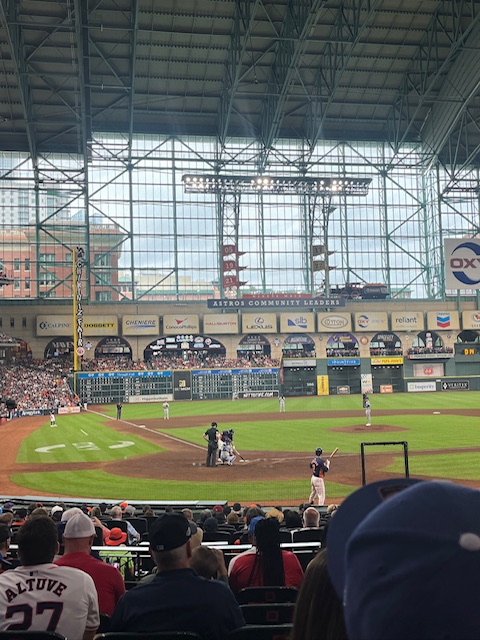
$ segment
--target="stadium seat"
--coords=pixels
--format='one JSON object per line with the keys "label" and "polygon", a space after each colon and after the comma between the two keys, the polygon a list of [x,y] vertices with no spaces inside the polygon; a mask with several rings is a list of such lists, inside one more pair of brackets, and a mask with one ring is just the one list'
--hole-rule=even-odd
{"label": "stadium seat", "polygon": [[227,636],[227,640],[289,640],[293,626],[292,624],[284,624],[280,625],[248,625],[233,631]]}
{"label": "stadium seat", "polygon": [[128,533],[127,526],[127,521],[123,520],[122,521],[118,520],[106,520],[105,522],[104,520],[104,525],[110,529],[112,529],[116,527],[121,529],[123,533]]}
{"label": "stadium seat", "polygon": [[150,632],[146,633],[130,632],[109,632],[95,635],[95,640],[148,640],[152,639],[165,640],[201,640],[201,636],[195,633],[179,631],[177,632],[168,631],[166,632]]}
{"label": "stadium seat", "polygon": [[67,640],[64,636],[56,633],[43,631],[24,631],[20,630],[18,631],[4,631],[0,632],[0,640]]}
{"label": "stadium seat", "polygon": [[210,531],[204,532],[202,542],[216,542],[223,541],[229,543],[232,535],[230,532],[216,531]]}
{"label": "stadium seat", "polygon": [[240,605],[256,603],[294,603],[297,598],[298,592],[297,588],[280,586],[265,586],[261,587],[248,587],[243,589],[237,593],[236,598]]}
{"label": "stadium seat", "polygon": [[140,535],[142,535],[148,531],[148,523],[146,519],[144,518],[129,518],[127,519],[126,519],[136,530]]}
{"label": "stadium seat", "polygon": [[246,624],[259,625],[266,625],[292,623],[294,610],[295,606],[294,603],[266,603],[258,604],[250,604],[240,605]]}
{"label": "stadium seat", "polygon": [[292,541],[292,534],[290,530],[286,529],[279,529],[280,544],[281,543],[291,543]]}
{"label": "stadium seat", "polygon": [[292,533],[293,542],[311,542],[318,541],[319,543],[323,542],[325,535],[324,528],[313,528],[311,529],[299,530]]}

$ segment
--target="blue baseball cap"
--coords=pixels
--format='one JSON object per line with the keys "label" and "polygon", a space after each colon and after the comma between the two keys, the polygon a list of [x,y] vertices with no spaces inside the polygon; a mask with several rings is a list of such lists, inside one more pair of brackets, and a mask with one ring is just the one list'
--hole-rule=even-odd
{"label": "blue baseball cap", "polygon": [[480,638],[480,608],[477,601],[480,590],[480,491],[446,482],[426,481],[412,485],[374,508],[354,530],[347,544],[345,559],[344,615],[349,640],[402,640],[406,638],[427,640],[466,639]]}
{"label": "blue baseball cap", "polygon": [[254,535],[255,528],[258,522],[265,519],[263,516],[256,516],[251,520],[249,525],[248,528],[248,532],[250,535]]}

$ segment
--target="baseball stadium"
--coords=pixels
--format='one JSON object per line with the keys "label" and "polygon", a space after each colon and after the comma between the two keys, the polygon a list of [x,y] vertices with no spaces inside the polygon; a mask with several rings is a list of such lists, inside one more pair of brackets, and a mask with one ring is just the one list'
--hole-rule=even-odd
{"label": "baseball stadium", "polygon": [[200,510],[237,503],[279,510],[313,504],[323,516],[366,484],[398,478],[451,481],[452,485],[480,489],[480,0],[381,1],[251,0],[87,0],[1,0],[0,7],[0,423],[2,450],[0,502],[21,508],[30,505],[134,505],[137,517],[145,505],[158,514],[172,507]]}

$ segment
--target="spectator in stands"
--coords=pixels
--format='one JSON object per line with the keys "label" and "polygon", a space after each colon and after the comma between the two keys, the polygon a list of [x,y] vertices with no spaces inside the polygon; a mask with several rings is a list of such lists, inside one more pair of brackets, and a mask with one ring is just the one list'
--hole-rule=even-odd
{"label": "spectator in stands", "polygon": [[289,510],[285,512],[285,525],[287,529],[297,529],[302,527],[302,518],[298,512],[294,510]]}
{"label": "spectator in stands", "polygon": [[330,579],[327,569],[326,551],[321,550],[308,565],[305,574],[296,602],[291,640],[347,640],[342,603],[341,599],[337,596]]}
{"label": "spectator in stands", "polygon": [[249,527],[253,532],[256,549],[255,553],[245,554],[238,556],[229,572],[229,583],[233,591],[237,593],[243,588],[257,586],[285,586],[298,588],[302,582],[303,572],[298,558],[291,552],[282,550],[280,546],[279,524],[277,520],[272,518],[268,519],[261,517],[253,519]]}
{"label": "spectator in stands", "polygon": [[[127,524],[128,542],[130,546],[139,542],[141,537],[139,533],[136,530],[131,523],[126,520]],[[113,506],[110,512],[112,520],[122,521],[122,510],[121,506]]]}
{"label": "spectator in stands", "polygon": [[0,514],[0,524],[6,525],[6,526],[10,527],[14,519],[14,515],[11,511],[7,511]]}
{"label": "spectator in stands", "polygon": [[226,522],[229,525],[237,525],[240,521],[238,515],[233,511],[227,515]]}
{"label": "spectator in stands", "polygon": [[121,549],[120,547],[124,546],[127,539],[127,533],[124,533],[119,527],[115,527],[110,530],[110,536],[105,540],[105,544],[110,547],[115,549],[107,552],[103,551],[100,552],[100,556],[107,559],[107,561],[119,570],[124,580],[129,581],[133,580],[135,577],[135,570],[133,558],[131,552],[125,549]]}
{"label": "spectator in stands", "polygon": [[[368,485],[351,495],[340,507],[331,524],[328,557],[329,570],[337,592],[344,594],[344,616],[349,640],[404,640],[408,638],[438,640],[446,638],[471,639],[480,638],[480,609],[477,602],[480,589],[480,491],[446,482],[413,482],[401,491],[370,507],[370,512],[351,530],[354,515],[360,512],[361,501],[372,503]],[[334,544],[334,538],[346,540],[346,546]],[[337,563],[339,556],[344,563]],[[375,496],[382,494],[376,489]]]}
{"label": "spectator in stands", "polygon": [[308,507],[304,512],[302,517],[303,521],[303,525],[302,529],[319,528],[320,520],[320,515],[317,509],[313,507]]}
{"label": "spectator in stands", "polygon": [[21,563],[16,559],[9,557],[8,551],[9,551],[11,539],[11,531],[9,527],[4,524],[0,524],[0,572],[3,573],[3,572],[14,568]]}
{"label": "spectator in stands", "polygon": [[[0,609],[3,613],[0,617],[0,631],[22,628],[27,623],[29,631],[54,631],[72,640],[92,640],[99,625],[98,600],[94,582],[90,576],[83,572],[73,568],[56,566],[52,561],[58,549],[57,527],[49,517],[31,517],[21,528],[17,535],[19,557],[23,565],[0,575]],[[29,611],[36,614],[29,617]]]}
{"label": "spectator in stands", "polygon": [[183,514],[169,513],[158,518],[151,526],[149,532],[150,550],[157,567],[157,574],[152,581],[127,592],[118,603],[111,620],[110,630],[143,633],[158,631],[189,631],[211,640],[223,640],[231,631],[244,625],[243,615],[231,592],[216,581],[207,581],[197,575],[191,568],[190,526]]}
{"label": "spectator in stands", "polygon": [[21,507],[21,508],[16,509],[14,513],[14,521],[13,521],[11,526],[15,527],[19,527],[25,522],[28,515],[28,512],[26,508]]}
{"label": "spectator in stands", "polygon": [[240,503],[239,502],[235,502],[232,507],[233,510],[238,516],[240,519],[242,516],[242,508]]}
{"label": "spectator in stands", "polygon": [[267,512],[265,516],[267,518],[275,518],[279,523],[280,524],[283,522],[285,517],[281,508],[275,507],[274,507]]}
{"label": "spectator in stands", "polygon": [[221,549],[204,546],[200,546],[192,551],[191,568],[199,575],[209,580],[218,580],[224,583],[228,586],[228,576],[223,553]]}
{"label": "spectator in stands", "polygon": [[77,514],[68,520],[63,534],[64,548],[64,555],[55,561],[57,565],[73,567],[81,570],[92,576],[98,594],[99,612],[111,616],[116,604],[125,591],[125,585],[121,574],[118,569],[90,555],[96,533],[95,528],[90,518],[83,514]]}
{"label": "spectator in stands", "polygon": [[218,520],[214,517],[210,517],[205,520],[203,524],[203,528],[205,532],[214,532],[218,531]]}

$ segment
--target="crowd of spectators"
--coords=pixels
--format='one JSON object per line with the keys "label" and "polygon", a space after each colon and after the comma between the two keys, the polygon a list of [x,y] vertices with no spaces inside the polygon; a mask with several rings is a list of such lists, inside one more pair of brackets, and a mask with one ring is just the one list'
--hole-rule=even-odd
{"label": "crowd of spectators", "polygon": [[181,352],[165,354],[166,353],[158,354],[146,362],[149,369],[162,369],[166,370],[175,369],[225,368],[243,368],[280,366],[279,360],[270,357],[264,354],[254,353],[248,355],[243,355],[233,359],[226,358],[225,355],[217,355],[207,352],[186,352]]}
{"label": "crowd of spectators", "polygon": [[380,356],[382,357],[387,356],[402,356],[403,352],[401,347],[390,347],[374,348],[370,347],[370,356]]}
{"label": "crowd of spectators", "polygon": [[327,357],[358,357],[360,354],[359,347],[353,348],[327,348],[326,353]]}
{"label": "crowd of spectators", "polygon": [[422,346],[413,346],[407,350],[407,354],[411,355],[426,354],[446,354],[446,355],[455,353],[453,347],[442,346],[434,346],[430,347]]}

